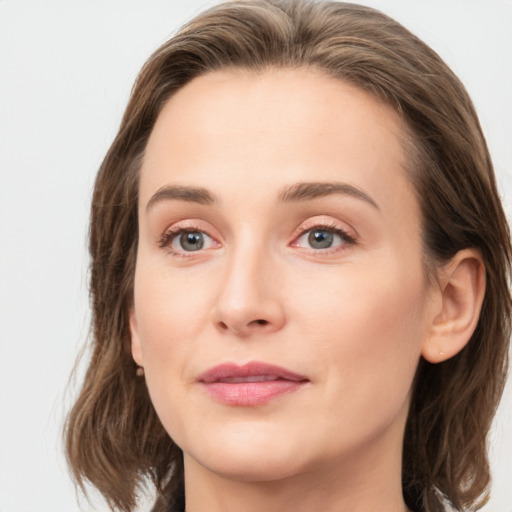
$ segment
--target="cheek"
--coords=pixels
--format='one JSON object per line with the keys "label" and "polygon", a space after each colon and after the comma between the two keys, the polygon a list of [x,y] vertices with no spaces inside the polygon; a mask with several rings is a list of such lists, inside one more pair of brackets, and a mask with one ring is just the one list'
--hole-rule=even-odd
{"label": "cheek", "polygon": [[179,413],[189,406],[186,399],[187,388],[190,384],[190,376],[187,370],[193,355],[197,350],[197,341],[201,327],[208,316],[206,306],[208,291],[205,287],[190,286],[190,280],[177,278],[169,273],[165,267],[144,266],[139,258],[140,266],[137,271],[135,281],[135,307],[138,331],[146,382],[151,400],[162,423],[168,432],[183,432],[186,415]]}
{"label": "cheek", "polygon": [[[375,332],[381,334],[375,338],[381,338],[387,333],[406,331],[419,326],[425,301],[425,288],[420,270],[415,272],[407,272],[394,264],[385,265],[381,260],[372,265],[354,265],[339,272],[315,277],[315,287],[309,287],[308,292],[301,295],[301,299],[297,306],[311,323],[315,330],[321,329],[336,334],[350,333],[358,338],[363,337],[363,333]],[[373,345],[378,339],[368,339],[364,345]],[[347,338],[347,343],[352,344]]]}
{"label": "cheek", "polygon": [[136,273],[135,288],[135,307],[140,338],[143,352],[146,358],[150,360],[157,359],[168,359],[175,360],[175,354],[181,353],[198,335],[204,324],[208,320],[211,309],[210,305],[214,291],[213,281],[206,276],[192,279],[185,274],[172,273],[164,267],[145,267],[141,264],[140,271]]}
{"label": "cheek", "polygon": [[336,392],[353,398],[354,408],[367,405],[371,408],[389,402],[389,396],[395,395],[398,408],[408,395],[420,356],[424,330],[425,289],[421,269],[408,272],[396,265],[384,265],[381,259],[380,265],[366,266],[359,272],[356,266],[337,279],[331,279],[325,282],[324,293],[310,294],[302,307],[308,314],[309,321],[303,327],[307,338],[319,340],[311,357],[317,359],[316,363],[328,377],[333,401],[337,404]]}

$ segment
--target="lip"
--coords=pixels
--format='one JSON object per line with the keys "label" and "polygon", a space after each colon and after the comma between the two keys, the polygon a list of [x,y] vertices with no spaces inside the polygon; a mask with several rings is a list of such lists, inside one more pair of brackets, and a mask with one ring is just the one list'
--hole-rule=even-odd
{"label": "lip", "polygon": [[310,380],[306,377],[279,366],[260,362],[251,362],[241,366],[234,363],[225,363],[214,367],[201,374],[197,379],[203,386],[210,397],[217,401],[228,405],[239,406],[253,406],[262,405],[282,395],[296,391],[303,387]]}

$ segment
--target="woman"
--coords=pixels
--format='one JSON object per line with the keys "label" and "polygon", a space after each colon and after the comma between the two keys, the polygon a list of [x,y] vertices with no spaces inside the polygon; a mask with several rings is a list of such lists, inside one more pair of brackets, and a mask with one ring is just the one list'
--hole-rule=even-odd
{"label": "woman", "polygon": [[140,73],[118,134],[99,171],[93,199],[90,238],[94,352],[81,393],[67,421],[68,460],[78,482],[91,481],[113,506],[128,512],[136,506],[137,488],[150,478],[159,494],[154,510],[219,510],[432,511],[477,509],[487,496],[489,475],[485,441],[506,375],[510,314],[508,285],[510,256],[509,234],[486,145],[474,109],[462,85],[435,53],[397,23],[375,10],[351,4],[275,0],[225,3],[199,16],[153,54]]}

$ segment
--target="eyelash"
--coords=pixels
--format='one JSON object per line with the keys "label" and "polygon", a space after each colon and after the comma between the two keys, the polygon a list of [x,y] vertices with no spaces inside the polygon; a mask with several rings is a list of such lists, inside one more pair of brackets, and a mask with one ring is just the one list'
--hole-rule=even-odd
{"label": "eyelash", "polygon": [[202,233],[206,235],[209,239],[215,240],[214,238],[207,234],[204,230],[193,226],[188,227],[179,227],[171,228],[164,232],[159,239],[158,244],[160,248],[167,248],[174,257],[178,257],[185,258],[192,257],[196,251],[178,251],[174,250],[171,246],[172,242],[178,237],[185,233]]}
{"label": "eyelash", "polygon": [[309,233],[315,231],[326,231],[332,234],[340,237],[342,241],[341,245],[336,246],[323,249],[317,249],[309,247],[302,248],[302,249],[315,255],[327,255],[348,249],[347,246],[352,246],[357,244],[357,239],[349,234],[348,232],[335,223],[326,223],[318,222],[320,223],[315,223],[310,226],[307,225],[302,228],[299,234],[295,236],[292,246],[297,247],[296,242]]}
{"label": "eyelash", "polygon": [[[349,235],[346,231],[334,223],[317,223],[302,229],[294,238],[294,242],[291,245],[295,247],[298,240],[308,233],[315,230],[322,231],[326,231],[340,237],[343,243],[338,246],[330,247],[325,249],[301,248],[316,255],[320,254],[325,255],[344,250],[349,246],[357,245],[357,239],[353,236]],[[203,230],[196,227],[191,226],[189,227],[180,227],[170,228],[162,234],[158,242],[159,248],[168,248],[173,256],[177,257],[186,258],[194,256],[194,252],[201,252],[199,251],[177,251],[171,248],[172,242],[179,236],[185,233],[204,233],[209,239],[216,240]]]}

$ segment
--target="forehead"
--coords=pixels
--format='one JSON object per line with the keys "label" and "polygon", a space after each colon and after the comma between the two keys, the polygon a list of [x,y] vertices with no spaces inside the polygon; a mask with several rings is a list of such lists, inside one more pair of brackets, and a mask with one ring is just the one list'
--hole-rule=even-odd
{"label": "forehead", "polygon": [[224,192],[250,197],[263,185],[270,191],[297,181],[342,181],[357,185],[363,184],[376,194],[389,195],[390,171],[400,181],[406,181],[403,141],[407,132],[401,119],[392,107],[356,87],[316,69],[298,68],[294,69],[268,69],[258,73],[245,70],[216,71],[196,78],[177,92],[165,105],[156,122],[146,148],[141,174],[141,201],[167,182],[197,184],[214,189],[222,185]]}

